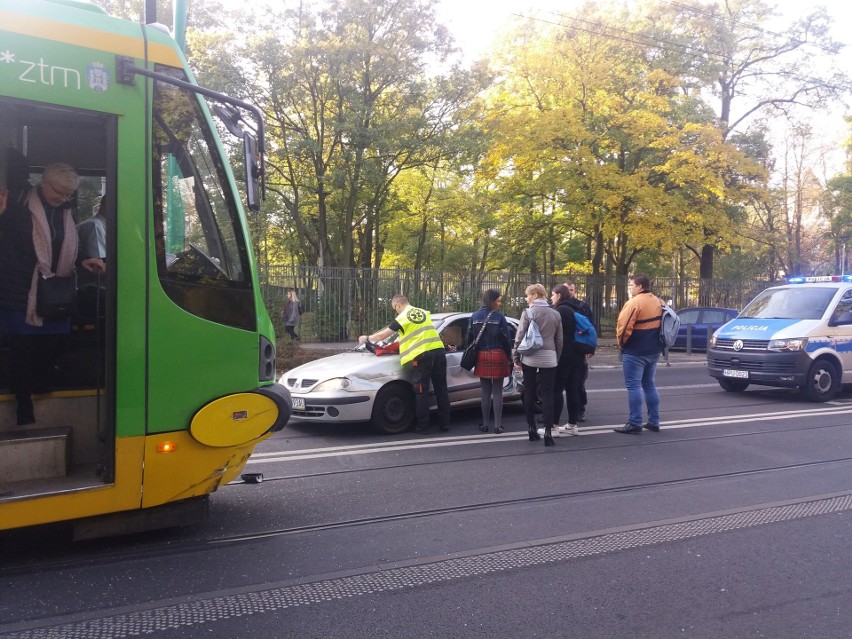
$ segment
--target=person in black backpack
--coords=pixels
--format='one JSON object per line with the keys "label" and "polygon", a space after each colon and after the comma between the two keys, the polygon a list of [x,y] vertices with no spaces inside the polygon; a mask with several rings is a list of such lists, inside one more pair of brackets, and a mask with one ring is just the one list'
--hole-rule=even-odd
{"label": "person in black backpack", "polygon": [[[551,301],[553,307],[561,317],[563,337],[563,346],[558,362],[554,387],[553,432],[559,434],[578,435],[578,415],[582,407],[579,391],[582,385],[585,356],[579,349],[575,343],[576,322],[573,308],[570,303],[570,294],[568,289],[563,283],[552,288]],[[565,394],[568,411],[568,422],[562,426],[558,426],[563,404],[563,390]]]}
{"label": "person in black backpack", "polygon": [[[593,325],[595,325],[595,321],[592,309],[586,302],[576,297],[576,291],[575,284],[570,280],[566,280],[564,284],[568,289],[570,295],[569,304],[573,310],[579,312],[588,318]],[[580,397],[581,407],[577,419],[581,423],[586,421],[586,408],[588,400],[585,384],[588,378],[589,372],[589,360],[594,354],[585,355],[583,366],[583,378],[580,387]]]}

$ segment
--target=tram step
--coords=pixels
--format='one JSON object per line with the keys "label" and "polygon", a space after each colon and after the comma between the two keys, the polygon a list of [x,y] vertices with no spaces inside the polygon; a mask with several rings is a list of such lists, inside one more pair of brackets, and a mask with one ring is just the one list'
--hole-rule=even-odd
{"label": "tram step", "polygon": [[34,429],[4,432],[0,433],[0,483],[49,478],[65,476],[67,471],[69,450],[68,442],[71,431],[70,426],[45,429]]}

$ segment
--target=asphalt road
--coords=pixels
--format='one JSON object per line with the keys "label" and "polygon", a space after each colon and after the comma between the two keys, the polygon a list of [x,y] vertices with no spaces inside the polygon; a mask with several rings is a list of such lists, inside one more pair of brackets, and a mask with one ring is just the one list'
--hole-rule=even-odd
{"label": "asphalt road", "polygon": [[246,470],[265,473],[262,485],[231,484],[212,497],[212,520],[196,528],[71,545],[50,529],[0,534],[0,637],[312,637],[850,637],[852,629],[852,391],[828,404],[812,404],[785,390],[754,388],[740,394],[723,392],[705,371],[700,357],[677,356],[657,373],[663,403],[661,432],[622,436],[610,430],[625,421],[626,398],[617,361],[597,360],[590,379],[588,417],[579,437],[559,437],[552,449],[527,441],[522,409],[507,405],[504,434],[479,434],[477,409],[456,411],[450,432],[379,437],[365,425],[327,426],[293,424],[260,447]]}

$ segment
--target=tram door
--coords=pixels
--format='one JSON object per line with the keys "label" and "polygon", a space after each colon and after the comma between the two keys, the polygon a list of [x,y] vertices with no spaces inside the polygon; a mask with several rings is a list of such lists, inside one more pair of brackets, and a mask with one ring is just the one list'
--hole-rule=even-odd
{"label": "tram door", "polygon": [[[208,117],[200,107],[197,94],[155,79],[152,93],[151,190],[154,240],[150,258],[152,263],[148,310],[147,433],[151,448],[146,454],[144,505],[149,506],[215,491],[217,478],[208,470],[228,463],[224,449],[201,445],[186,429],[197,412],[213,400],[237,391],[250,390],[258,386],[258,313],[255,302],[246,230],[242,226],[234,187],[229,181],[225,162]],[[176,446],[180,454],[160,455],[153,451],[160,434],[170,434],[169,446]],[[155,64],[155,70],[185,80],[182,70]]]}
{"label": "tram door", "polygon": [[[3,449],[10,458],[0,460],[0,491],[17,498],[29,495],[50,494],[111,483],[115,480],[115,296],[117,208],[117,154],[118,116],[91,111],[0,97],[0,185],[8,191],[7,226],[0,223],[3,251],[12,252],[14,242],[26,243],[27,238],[8,212],[20,207],[39,190],[45,166],[60,162],[72,165],[80,177],[79,188],[67,198],[79,224],[98,214],[106,227],[106,274],[97,276],[81,271],[78,258],[77,311],[47,340],[42,334],[22,335],[27,329],[13,313],[20,305],[8,293],[0,305],[0,437],[16,446]],[[28,355],[34,376],[32,403],[35,423],[22,423],[14,392],[23,361]],[[7,279],[7,292],[16,286]]]}

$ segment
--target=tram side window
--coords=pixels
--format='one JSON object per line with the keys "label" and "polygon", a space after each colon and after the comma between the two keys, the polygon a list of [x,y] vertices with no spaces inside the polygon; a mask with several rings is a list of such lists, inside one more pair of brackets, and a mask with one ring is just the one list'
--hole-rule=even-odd
{"label": "tram side window", "polygon": [[[174,302],[192,313],[214,321],[249,329],[254,329],[253,300],[248,265],[248,251],[239,221],[236,203],[227,178],[224,162],[217,149],[209,123],[199,105],[197,96],[192,92],[155,80],[153,108],[153,158],[154,226],[158,272],[165,291]],[[157,70],[186,81],[182,71],[160,66]]]}

